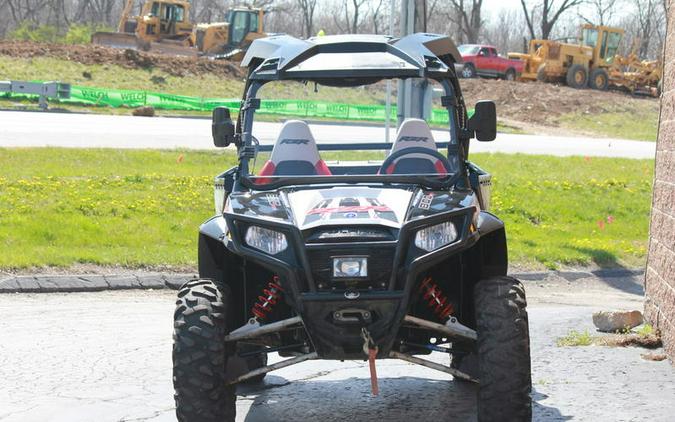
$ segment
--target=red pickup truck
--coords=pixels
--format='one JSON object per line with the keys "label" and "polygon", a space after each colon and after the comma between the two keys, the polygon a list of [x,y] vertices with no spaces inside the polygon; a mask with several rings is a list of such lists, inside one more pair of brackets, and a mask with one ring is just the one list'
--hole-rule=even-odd
{"label": "red pickup truck", "polygon": [[503,58],[498,55],[497,50],[494,46],[485,45],[465,44],[458,47],[460,53],[464,61],[464,66],[460,76],[467,78],[472,78],[477,76],[501,78],[507,80],[514,80],[523,71],[524,62],[518,60]]}

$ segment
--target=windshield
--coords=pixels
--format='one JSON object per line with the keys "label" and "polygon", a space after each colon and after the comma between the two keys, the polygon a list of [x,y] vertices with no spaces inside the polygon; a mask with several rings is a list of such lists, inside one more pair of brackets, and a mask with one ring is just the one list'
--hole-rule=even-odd
{"label": "windshield", "polygon": [[595,48],[595,47],[597,43],[598,36],[598,32],[596,29],[588,28],[584,28],[582,34],[582,41],[583,45]]}
{"label": "windshield", "polygon": [[601,53],[601,58],[604,58],[607,63],[612,63],[618,49],[622,36],[622,34],[615,32],[606,32],[603,41],[603,50]]}
{"label": "windshield", "polygon": [[[241,162],[248,183],[258,186],[321,183],[378,183],[387,182],[442,185],[449,182],[460,171],[457,154],[448,155],[448,144],[457,144],[457,135],[451,136],[450,127],[457,127],[457,120],[441,104],[441,97],[447,94],[448,81],[444,84],[425,79],[408,79],[398,84],[391,82],[389,125],[387,130],[387,81],[356,87],[328,87],[311,82],[279,81],[251,86],[260,102],[259,110],[247,109],[243,115],[244,139],[249,125],[252,148],[248,157]],[[413,84],[424,97],[415,107],[421,107],[424,119],[403,119],[397,129],[398,113],[396,105],[396,90]],[[274,122],[264,117],[266,113],[286,114],[289,118],[281,122]]]}
{"label": "windshield", "polygon": [[480,49],[480,47],[475,45],[459,45],[458,49],[461,55],[476,55]]}

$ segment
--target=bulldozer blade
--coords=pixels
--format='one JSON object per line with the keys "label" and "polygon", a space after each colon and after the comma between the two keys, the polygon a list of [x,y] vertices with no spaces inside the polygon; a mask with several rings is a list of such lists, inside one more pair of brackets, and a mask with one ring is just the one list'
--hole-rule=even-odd
{"label": "bulldozer blade", "polygon": [[91,44],[106,46],[114,48],[133,49],[137,49],[138,45],[137,38],[135,34],[104,32],[95,32],[91,38]]}
{"label": "bulldozer blade", "polygon": [[157,42],[153,42],[149,43],[149,47],[146,51],[157,54],[196,57],[200,55],[198,49],[193,47],[182,45],[178,43],[166,40],[168,41]]}
{"label": "bulldozer blade", "polygon": [[137,38],[135,34],[102,32],[97,32],[92,35],[91,42],[94,44],[123,49],[130,49],[158,54],[196,57],[200,54],[197,49],[186,45],[182,41],[167,40],[159,42],[145,42]]}
{"label": "bulldozer blade", "polygon": [[245,50],[238,48],[234,48],[223,52],[209,55],[209,57],[218,60],[225,60],[240,61],[244,57]]}

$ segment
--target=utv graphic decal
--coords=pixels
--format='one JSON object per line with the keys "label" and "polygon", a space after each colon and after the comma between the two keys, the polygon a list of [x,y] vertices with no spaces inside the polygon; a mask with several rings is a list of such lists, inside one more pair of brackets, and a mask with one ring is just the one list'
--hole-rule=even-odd
{"label": "utv graphic decal", "polygon": [[283,139],[282,141],[281,139],[281,144],[301,145],[306,145],[310,142],[309,141],[308,139]]}
{"label": "utv graphic decal", "polygon": [[430,207],[432,203],[434,196],[434,195],[430,193],[430,194],[423,195],[418,205],[420,209],[428,210]]}
{"label": "utv graphic decal", "polygon": [[272,194],[267,194],[266,196],[267,200],[271,207],[276,209],[277,208],[281,206],[281,201],[278,195]]}
{"label": "utv graphic decal", "polygon": [[403,136],[399,138],[399,141],[404,142],[423,142],[423,143],[427,142],[428,138],[426,137],[407,136]]}
{"label": "utv graphic decal", "polygon": [[381,205],[368,205],[366,206],[350,206],[346,207],[324,208],[316,208],[311,210],[307,213],[308,215],[317,214],[325,214],[346,213],[350,213],[367,212],[371,210],[381,212],[393,212],[389,207]]}

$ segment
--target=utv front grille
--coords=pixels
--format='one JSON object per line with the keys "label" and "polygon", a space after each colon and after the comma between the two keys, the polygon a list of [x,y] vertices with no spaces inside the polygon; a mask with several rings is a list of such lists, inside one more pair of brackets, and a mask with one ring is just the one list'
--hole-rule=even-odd
{"label": "utv front grille", "polygon": [[357,227],[355,228],[325,228],[319,229],[313,232],[306,238],[306,242],[310,244],[323,243],[365,242],[388,241],[394,241],[395,237],[390,230],[383,228],[371,228],[365,227],[361,228]]}
{"label": "utv front grille", "polygon": [[[395,246],[383,246],[376,248],[347,248],[309,249],[307,253],[310,264],[312,276],[317,289],[321,291],[340,291],[350,288],[361,290],[386,290],[391,276],[395,250]],[[354,256],[367,257],[368,276],[363,278],[345,279],[333,277],[333,257]]]}

